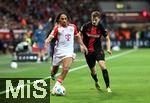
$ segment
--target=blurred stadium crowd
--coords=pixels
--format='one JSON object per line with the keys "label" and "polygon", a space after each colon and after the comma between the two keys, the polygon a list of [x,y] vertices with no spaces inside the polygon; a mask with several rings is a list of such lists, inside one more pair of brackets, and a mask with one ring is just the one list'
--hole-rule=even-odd
{"label": "blurred stadium crowd", "polygon": [[[31,45],[33,44],[32,38],[34,34],[34,32],[38,27],[39,23],[43,25],[47,22],[49,18],[53,18],[49,25],[49,29],[48,33],[50,32],[54,24],[54,20],[57,14],[61,11],[65,11],[70,15],[72,23],[76,24],[80,29],[81,25],[89,20],[90,20],[90,15],[91,11],[96,10],[102,10],[103,12],[103,8],[98,4],[102,1],[96,0],[0,0],[0,52],[6,53],[12,51],[13,51],[14,47],[20,42],[24,40],[30,41]],[[140,35],[140,38],[144,39],[145,38],[149,38],[150,40],[150,34],[149,25],[145,27],[147,28],[145,29],[141,29],[140,31],[135,28],[129,28],[121,29],[127,25],[122,23],[122,27],[114,26],[112,24],[116,22],[109,21],[109,17],[108,16],[108,20],[103,19],[105,24],[107,20],[108,21],[111,37],[112,40],[116,41],[125,39],[126,40],[136,39],[136,34]],[[149,11],[148,11],[146,16],[148,15],[147,20],[149,20]],[[114,42],[114,45],[119,45],[118,42]],[[114,2],[114,0],[108,0],[108,2]],[[145,2],[149,4],[149,0],[145,0]],[[124,0],[122,0],[117,0],[117,2],[120,2]],[[133,1],[141,1],[139,0],[130,0]],[[149,41],[148,43],[148,48],[149,46]],[[107,16],[106,14],[104,17]]]}
{"label": "blurred stadium crowd", "polygon": [[92,10],[92,8],[98,9],[97,5],[98,0],[94,0],[94,2],[91,0],[51,0],[10,0],[0,0],[1,17],[0,18],[0,28],[18,29],[23,28],[26,26],[27,26],[33,29],[36,28],[38,22],[46,22],[50,16],[51,17],[54,19],[57,14],[58,13],[63,10],[68,12],[73,22],[80,26],[82,23],[88,20],[88,15]]}

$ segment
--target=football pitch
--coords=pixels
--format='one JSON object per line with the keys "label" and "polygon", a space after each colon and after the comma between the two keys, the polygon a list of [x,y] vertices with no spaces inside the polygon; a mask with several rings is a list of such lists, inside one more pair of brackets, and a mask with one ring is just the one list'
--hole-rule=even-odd
{"label": "football pitch", "polygon": [[[86,65],[84,57],[81,53],[77,53],[77,57],[70,69],[70,71],[67,76],[63,84],[66,89],[66,95],[64,96],[50,96],[50,103],[150,103],[150,97],[149,99],[150,89],[150,55],[150,49],[124,49],[120,51],[114,51],[112,56],[110,56],[105,53],[106,55],[106,63],[110,76],[111,88],[113,92],[111,93],[107,93],[105,87],[101,72],[98,66],[96,67],[97,69],[101,91],[97,91],[95,87],[94,82],[90,76],[90,72],[87,65]],[[0,55],[0,78],[42,78],[49,77],[50,75],[50,69],[51,65],[50,61],[41,63],[39,64],[32,62],[26,62],[18,63],[18,68],[16,69],[12,69],[10,68],[11,56],[9,55]],[[51,85],[51,89],[52,87],[54,83],[52,83]]]}

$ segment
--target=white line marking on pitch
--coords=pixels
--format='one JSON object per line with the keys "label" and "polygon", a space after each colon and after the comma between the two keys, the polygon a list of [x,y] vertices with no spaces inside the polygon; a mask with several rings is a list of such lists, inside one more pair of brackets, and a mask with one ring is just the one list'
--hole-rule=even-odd
{"label": "white line marking on pitch", "polygon": [[[134,50],[130,50],[116,55],[106,58],[106,60],[109,60],[117,58],[121,56],[123,56],[130,53],[135,51],[137,49],[132,49]],[[71,72],[82,69],[83,68],[87,67],[87,65],[81,65],[83,66],[76,67],[72,69],[69,70],[69,72]],[[0,95],[10,91],[6,90],[4,91],[2,91],[1,90]],[[50,78],[50,76],[43,78],[45,80]],[[56,76],[59,76],[60,74],[61,73],[57,73]],[[26,86],[28,84],[25,84],[22,86]],[[15,88],[13,89],[18,89],[16,88]]]}
{"label": "white line marking on pitch", "polygon": [[[106,60],[109,60],[117,58],[121,56],[123,56],[130,53],[135,51],[137,49],[132,49],[134,50],[125,51],[127,52],[120,53],[116,55],[107,57]],[[85,65],[84,65],[77,67],[74,68],[69,70],[69,72],[71,72],[84,68],[88,66],[86,63]],[[56,76],[59,76],[60,74],[61,73],[57,73]],[[45,78],[50,78],[50,76],[49,76]]]}

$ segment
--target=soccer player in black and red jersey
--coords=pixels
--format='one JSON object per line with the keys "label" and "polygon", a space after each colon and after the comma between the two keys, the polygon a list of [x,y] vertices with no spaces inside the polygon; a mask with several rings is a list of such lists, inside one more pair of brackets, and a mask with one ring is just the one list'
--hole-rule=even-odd
{"label": "soccer player in black and red jersey", "polygon": [[98,79],[96,71],[96,66],[95,68],[96,62],[97,61],[102,71],[104,81],[105,81],[107,92],[112,92],[110,88],[110,84],[108,71],[107,71],[105,63],[105,55],[101,45],[101,38],[102,36],[107,39],[106,40],[107,51],[111,56],[112,54],[110,46],[110,39],[108,33],[101,23],[100,24],[101,17],[101,13],[98,11],[93,11],[91,15],[91,21],[87,23],[82,26],[80,31],[79,33],[82,37],[83,41],[85,45],[88,49],[88,53],[87,55],[85,54],[86,61],[90,69],[92,78],[94,79],[96,88],[99,90],[100,90],[100,85],[99,87]]}

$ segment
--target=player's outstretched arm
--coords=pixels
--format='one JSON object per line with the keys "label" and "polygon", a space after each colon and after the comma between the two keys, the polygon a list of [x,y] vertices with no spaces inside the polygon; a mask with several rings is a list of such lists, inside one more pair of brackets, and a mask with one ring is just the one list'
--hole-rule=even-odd
{"label": "player's outstretched arm", "polygon": [[106,36],[106,41],[107,51],[111,56],[112,54],[111,47],[110,44],[111,46],[110,41],[109,35]]}
{"label": "player's outstretched arm", "polygon": [[88,54],[88,50],[84,44],[81,38],[81,32],[79,32],[75,37],[80,46],[81,52],[87,54]]}
{"label": "player's outstretched arm", "polygon": [[58,33],[58,29],[57,24],[53,29],[49,36],[46,38],[45,43],[46,46],[50,43],[52,39],[57,37]]}
{"label": "player's outstretched arm", "polygon": [[43,31],[44,31],[48,32],[49,30],[50,27],[51,29],[50,24],[52,20],[51,16],[48,20],[48,21],[43,27]]}
{"label": "player's outstretched arm", "polygon": [[50,34],[45,40],[45,45],[47,46],[51,41],[54,37],[54,36]]}

